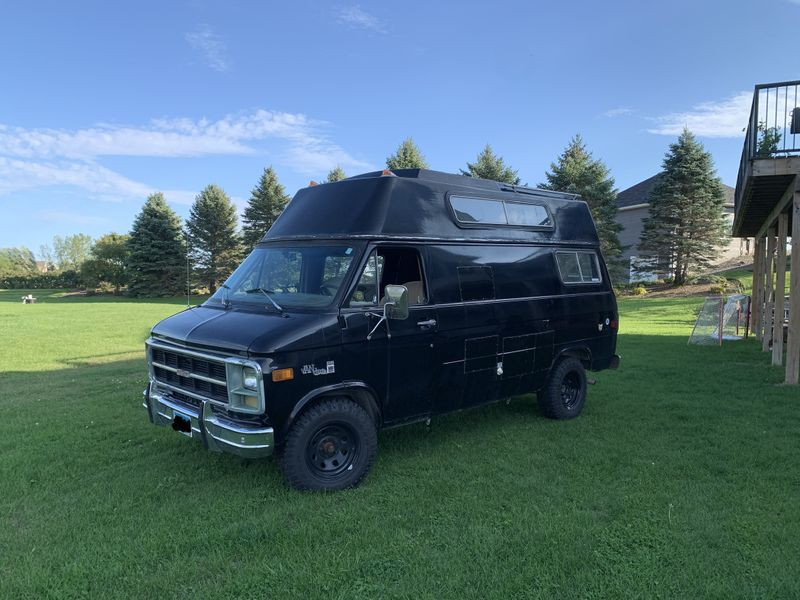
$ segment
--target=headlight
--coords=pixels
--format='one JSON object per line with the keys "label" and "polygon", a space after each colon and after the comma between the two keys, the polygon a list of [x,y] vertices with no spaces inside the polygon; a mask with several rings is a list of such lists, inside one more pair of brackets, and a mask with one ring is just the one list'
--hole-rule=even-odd
{"label": "headlight", "polygon": [[257,390],[258,385],[257,372],[251,367],[243,367],[243,386],[248,389],[253,390]]}
{"label": "headlight", "polygon": [[263,413],[265,409],[264,395],[261,370],[259,364],[243,359],[234,358],[226,360],[226,369],[229,404],[230,409],[237,411],[258,414]]}

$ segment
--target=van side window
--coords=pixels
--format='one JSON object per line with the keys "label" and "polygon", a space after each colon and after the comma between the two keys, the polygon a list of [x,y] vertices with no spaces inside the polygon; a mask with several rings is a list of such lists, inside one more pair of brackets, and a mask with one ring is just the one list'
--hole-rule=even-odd
{"label": "van side window", "polygon": [[594,283],[600,283],[601,279],[597,256],[595,252],[575,251],[556,251],[556,258],[559,272],[562,280],[565,284]]}
{"label": "van side window", "polygon": [[427,293],[419,251],[415,248],[401,247],[380,247],[372,253],[364,268],[352,295],[348,306],[352,307],[375,306],[384,304],[383,291],[387,285],[403,285],[407,288],[409,305],[419,305],[427,303]]}

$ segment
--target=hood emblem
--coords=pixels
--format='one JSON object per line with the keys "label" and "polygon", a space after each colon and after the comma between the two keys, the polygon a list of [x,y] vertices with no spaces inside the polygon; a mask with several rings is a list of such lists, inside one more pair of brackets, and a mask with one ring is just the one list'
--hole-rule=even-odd
{"label": "hood emblem", "polygon": [[191,377],[191,373],[189,371],[182,369],[178,369],[177,368],[176,373],[179,377],[183,377],[186,378]]}

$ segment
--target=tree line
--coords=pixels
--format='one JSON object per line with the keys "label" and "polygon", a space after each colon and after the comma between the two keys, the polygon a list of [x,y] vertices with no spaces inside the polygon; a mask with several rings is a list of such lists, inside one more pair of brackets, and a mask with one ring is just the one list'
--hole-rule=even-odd
{"label": "tree line", "polygon": [[[265,168],[243,211],[239,230],[236,206],[221,187],[211,184],[197,194],[186,223],[171,209],[160,192],[149,195],[128,234],[109,233],[94,241],[84,234],[54,238],[52,247],[43,245],[39,255],[60,273],[71,273],[86,286],[109,286],[119,293],[124,286],[132,296],[175,295],[187,291],[187,285],[213,293],[269,229],[290,200],[271,165]],[[720,180],[716,176],[710,156],[688,131],[684,131],[676,143],[671,145],[662,165],[663,172],[650,198],[650,215],[645,221],[639,249],[654,257],[645,267],[671,273],[678,284],[684,282],[690,270],[709,266],[724,238],[723,193]],[[578,194],[589,206],[596,225],[603,254],[613,277],[627,269],[620,258],[625,248],[620,244],[615,182],[607,166],[588,151],[580,135],[575,135],[547,172],[540,188]],[[519,174],[487,144],[460,172],[466,176],[520,185]],[[36,264],[32,252],[26,248],[0,248],[0,280],[36,274]],[[386,160],[387,169],[429,168],[428,162],[411,137],[406,139]],[[339,165],[327,173],[326,182],[337,182],[347,177]]]}

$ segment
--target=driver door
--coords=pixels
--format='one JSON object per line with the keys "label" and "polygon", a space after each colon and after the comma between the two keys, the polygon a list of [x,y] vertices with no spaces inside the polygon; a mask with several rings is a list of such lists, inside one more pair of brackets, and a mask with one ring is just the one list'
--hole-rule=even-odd
{"label": "driver door", "polygon": [[[370,251],[345,306],[341,312],[343,347],[350,356],[350,365],[356,358],[366,371],[360,379],[366,380],[381,398],[384,421],[386,425],[415,419],[430,414],[436,374],[434,363],[434,343],[436,331],[436,311],[429,301],[423,265],[423,256],[419,249],[411,246],[381,246]],[[391,319],[378,324],[383,312],[383,291],[388,284],[404,285],[409,293],[409,316],[404,320]]]}

